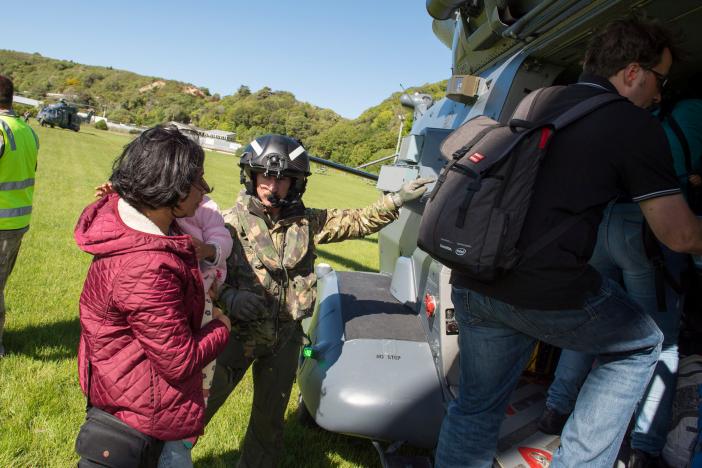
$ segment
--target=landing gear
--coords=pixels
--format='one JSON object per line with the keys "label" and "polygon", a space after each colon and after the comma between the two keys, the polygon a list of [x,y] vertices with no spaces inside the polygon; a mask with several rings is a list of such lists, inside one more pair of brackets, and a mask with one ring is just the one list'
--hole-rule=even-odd
{"label": "landing gear", "polygon": [[301,393],[298,398],[298,406],[296,412],[296,416],[299,423],[303,426],[312,429],[320,429],[319,425],[318,425],[313,417],[310,413],[302,399]]}
{"label": "landing gear", "polygon": [[385,448],[381,444],[381,442],[373,440],[372,443],[380,457],[382,468],[432,468],[431,460],[427,457],[423,456],[412,456],[400,455],[396,453],[405,442],[401,441],[392,443]]}

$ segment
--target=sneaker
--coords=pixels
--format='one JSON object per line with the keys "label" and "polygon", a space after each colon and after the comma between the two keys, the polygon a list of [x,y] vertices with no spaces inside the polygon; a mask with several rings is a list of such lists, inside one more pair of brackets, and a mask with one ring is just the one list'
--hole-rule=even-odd
{"label": "sneaker", "polygon": [[627,464],[627,468],[664,468],[666,466],[661,457],[651,454],[639,449],[631,449],[630,456]]}
{"label": "sneaker", "polygon": [[553,409],[546,407],[539,420],[537,427],[543,433],[553,435],[560,435],[566,422],[571,414],[562,414]]}

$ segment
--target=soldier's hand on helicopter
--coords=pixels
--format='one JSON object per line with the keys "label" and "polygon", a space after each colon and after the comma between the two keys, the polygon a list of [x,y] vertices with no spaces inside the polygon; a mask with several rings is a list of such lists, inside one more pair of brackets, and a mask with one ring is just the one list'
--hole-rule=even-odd
{"label": "soldier's hand on helicopter", "polygon": [[100,198],[104,196],[109,194],[114,193],[114,190],[111,183],[107,182],[95,187],[95,196],[96,198]]}
{"label": "soldier's hand on helicopter", "polygon": [[231,330],[231,322],[228,316],[225,315],[222,310],[217,307],[213,307],[212,313],[213,317],[213,319],[215,319],[219,320],[224,323],[224,324],[230,332]]}
{"label": "soldier's hand on helicopter", "polygon": [[424,177],[426,178],[420,178],[404,183],[399,191],[392,194],[393,201],[398,208],[410,201],[420,198],[427,190],[427,185],[434,182],[437,178]]}

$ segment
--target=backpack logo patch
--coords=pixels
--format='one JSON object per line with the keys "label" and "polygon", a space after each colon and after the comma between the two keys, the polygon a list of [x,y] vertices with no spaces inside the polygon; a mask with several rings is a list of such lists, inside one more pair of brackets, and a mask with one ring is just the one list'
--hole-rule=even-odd
{"label": "backpack logo patch", "polygon": [[485,158],[485,156],[481,154],[476,152],[468,158],[469,160],[475,164],[479,163],[481,161]]}

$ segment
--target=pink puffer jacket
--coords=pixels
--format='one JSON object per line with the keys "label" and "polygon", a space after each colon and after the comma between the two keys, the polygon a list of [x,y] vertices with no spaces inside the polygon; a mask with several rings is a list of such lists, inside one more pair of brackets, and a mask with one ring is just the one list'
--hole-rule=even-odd
{"label": "pink puffer jacket", "polygon": [[175,440],[201,434],[204,426],[204,406],[201,370],[223,350],[230,334],[222,321],[214,320],[200,330],[204,304],[204,292],[195,254],[189,235],[163,236],[135,230],[125,224],[118,212],[118,198],[117,194],[104,197],[86,208],[77,223],[74,234],[78,247],[94,256],[80,300],[81,333],[78,353],[79,377],[83,392],[87,393],[88,359],[92,364],[90,403],[112,414],[137,430],[162,440]]}

